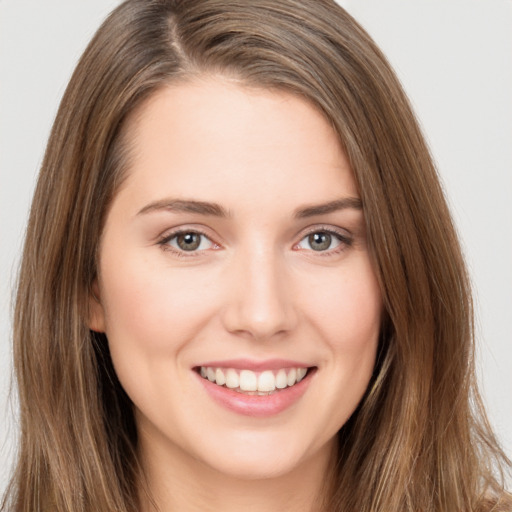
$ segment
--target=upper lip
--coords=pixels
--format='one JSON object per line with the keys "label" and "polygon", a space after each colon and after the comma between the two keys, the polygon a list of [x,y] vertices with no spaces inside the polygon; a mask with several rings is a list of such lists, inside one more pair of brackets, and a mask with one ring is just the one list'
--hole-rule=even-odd
{"label": "upper lip", "polygon": [[235,359],[212,361],[204,362],[195,366],[196,367],[232,368],[241,370],[245,369],[255,371],[255,372],[267,370],[278,370],[284,368],[308,368],[313,365],[298,361],[286,359],[276,359],[259,360],[245,359]]}

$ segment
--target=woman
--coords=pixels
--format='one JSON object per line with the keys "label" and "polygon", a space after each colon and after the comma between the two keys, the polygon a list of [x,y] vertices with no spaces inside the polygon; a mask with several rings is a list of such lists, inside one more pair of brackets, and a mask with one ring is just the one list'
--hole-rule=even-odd
{"label": "woman", "polygon": [[252,510],[511,510],[511,503],[491,469],[506,462],[487,423],[474,382],[471,299],[461,253],[429,154],[402,90],[385,60],[368,36],[342,9],[330,2],[129,1],[117,8],[94,37],[71,80],[55,122],[35,194],[22,264],[15,319],[15,362],[20,392],[22,436],[17,470],[11,489],[12,510],[229,510],[245,506]]}

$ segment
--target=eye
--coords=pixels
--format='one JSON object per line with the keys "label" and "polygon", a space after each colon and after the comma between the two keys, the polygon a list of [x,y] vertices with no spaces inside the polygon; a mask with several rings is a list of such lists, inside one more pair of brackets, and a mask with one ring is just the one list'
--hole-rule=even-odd
{"label": "eye", "polygon": [[347,237],[337,233],[325,230],[319,230],[310,233],[301,240],[296,246],[298,249],[307,250],[311,250],[317,252],[323,252],[332,251],[351,244],[351,240]]}
{"label": "eye", "polygon": [[205,235],[196,231],[181,231],[183,232],[174,233],[164,238],[160,243],[163,247],[167,246],[179,252],[193,252],[211,249],[217,246]]}

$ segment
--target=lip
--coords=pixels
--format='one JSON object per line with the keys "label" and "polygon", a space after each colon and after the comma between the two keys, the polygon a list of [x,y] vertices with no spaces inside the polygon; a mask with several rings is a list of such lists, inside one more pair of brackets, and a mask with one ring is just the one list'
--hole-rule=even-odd
{"label": "lip", "polygon": [[[251,417],[264,418],[277,415],[296,404],[305,393],[311,382],[317,368],[291,361],[280,360],[278,366],[269,366],[268,361],[264,363],[253,362],[248,365],[248,361],[242,360],[233,360],[218,362],[210,362],[200,366],[213,366],[226,368],[247,369],[257,371],[299,366],[310,368],[303,380],[296,384],[269,395],[248,395],[216,384],[200,376],[198,371],[193,371],[203,388],[214,401],[221,406],[237,414]],[[276,364],[278,360],[273,360]]]}
{"label": "lip", "polygon": [[202,366],[207,367],[230,368],[241,370],[245,369],[257,372],[261,372],[267,370],[276,370],[290,368],[296,368],[300,367],[305,368],[311,368],[312,364],[307,364],[298,361],[285,359],[274,359],[258,361],[246,359],[230,359],[232,360],[213,361],[203,362],[195,366],[200,367]]}

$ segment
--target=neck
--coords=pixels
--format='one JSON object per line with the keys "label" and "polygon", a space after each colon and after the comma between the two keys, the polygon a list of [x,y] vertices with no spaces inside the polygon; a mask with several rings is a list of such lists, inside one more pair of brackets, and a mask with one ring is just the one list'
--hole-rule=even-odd
{"label": "neck", "polygon": [[168,451],[151,451],[151,446],[140,446],[140,455],[145,476],[146,491],[141,491],[141,512],[190,512],[200,510],[204,512],[237,512],[244,510],[251,512],[319,512],[323,510],[322,501],[330,490],[330,479],[325,477],[333,472],[334,442],[325,446],[321,451],[288,472],[283,474],[254,479],[248,479],[222,473],[198,460],[192,459],[178,449],[172,448]]}

